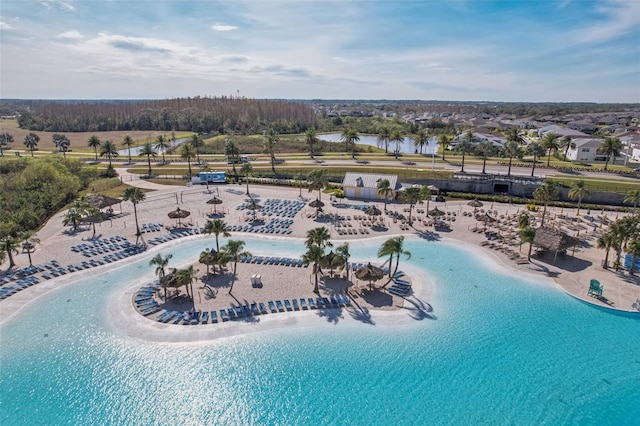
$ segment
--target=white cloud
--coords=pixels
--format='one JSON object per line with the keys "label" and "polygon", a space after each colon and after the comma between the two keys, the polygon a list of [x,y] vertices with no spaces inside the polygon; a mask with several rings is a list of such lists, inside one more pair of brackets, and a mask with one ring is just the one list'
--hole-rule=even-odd
{"label": "white cloud", "polygon": [[74,6],[72,5],[70,1],[56,0],[38,0],[39,3],[43,6],[48,9],[52,9],[54,6],[68,11],[74,11],[76,10]]}
{"label": "white cloud", "polygon": [[73,40],[78,40],[84,38],[82,34],[75,30],[70,30],[57,35],[57,38]]}
{"label": "white cloud", "polygon": [[640,1],[634,0],[604,0],[595,9],[602,17],[600,21],[592,25],[581,28],[572,33],[573,38],[580,42],[604,42],[626,34],[632,31],[637,31],[640,26]]}
{"label": "white cloud", "polygon": [[2,21],[0,21],[0,30],[4,30],[11,29],[13,28],[8,24]]}
{"label": "white cloud", "polygon": [[238,27],[236,26],[221,24],[217,24],[217,23],[213,25],[212,28],[213,29],[216,31],[224,32],[231,31],[238,29]]}

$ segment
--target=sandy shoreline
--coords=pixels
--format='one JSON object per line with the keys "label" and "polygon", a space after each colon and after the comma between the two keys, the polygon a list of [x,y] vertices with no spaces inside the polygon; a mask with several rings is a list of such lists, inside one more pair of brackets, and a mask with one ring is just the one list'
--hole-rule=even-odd
{"label": "sandy shoreline", "polygon": [[[366,226],[359,210],[338,208],[329,204],[327,195],[322,198],[327,204],[324,211],[345,217],[339,229],[335,222],[311,218],[315,210],[307,206],[297,212],[290,227],[290,235],[280,236],[232,232],[232,239],[255,238],[274,239],[280,241],[301,241],[309,228],[327,226],[336,246],[345,240],[352,245],[352,261],[365,261],[357,258],[357,245],[362,244],[379,244],[394,235],[407,235],[439,241],[472,251],[483,258],[483,262],[508,274],[526,275],[535,279],[551,277],[564,290],[572,296],[600,306],[630,311],[635,300],[640,297],[640,283],[630,277],[599,268],[599,263],[605,252],[594,247],[594,241],[601,229],[583,231],[590,243],[578,249],[574,256],[562,256],[555,265],[547,258],[533,258],[532,263],[517,264],[502,251],[489,249],[480,245],[486,238],[485,233],[471,232],[473,228],[480,226],[473,217],[462,214],[474,210],[463,201],[430,204],[448,212],[452,229],[444,233],[428,225],[425,214],[414,211],[414,225],[401,230],[401,221],[383,214],[384,228],[376,229]],[[177,206],[192,212],[185,222],[194,227],[202,227],[214,209],[205,202],[216,194],[224,203],[216,208],[224,212],[223,220],[229,225],[246,226],[245,212],[235,208],[246,200],[245,186],[226,185],[208,191],[204,188],[164,187],[160,190],[148,193],[145,201],[138,206],[139,224],[161,224],[160,232],[143,234],[145,241],[170,232],[164,228],[176,223],[165,216]],[[313,297],[310,268],[294,268],[287,266],[270,266],[255,269],[258,265],[240,263],[233,293],[238,300],[261,301],[287,297]],[[0,301],[0,323],[12,317],[26,304],[63,285],[119,266],[180,245],[189,240],[208,239],[215,248],[215,237],[198,235],[178,239],[155,246],[150,245],[144,254],[109,264],[76,272],[41,282]],[[43,264],[55,259],[63,266],[76,264],[89,259],[72,250],[73,246],[93,243],[91,228],[86,226],[74,233],[62,226],[62,214],[57,214],[37,233],[41,241],[32,255],[34,264]],[[134,244],[135,232],[131,203],[114,206],[117,216],[96,225],[97,238],[105,239],[119,234]],[[160,330],[164,333],[172,326],[156,323],[134,312],[131,305],[133,290],[145,283],[133,283],[131,292],[120,296],[129,308],[127,313],[122,307],[108,307],[114,316],[128,322],[126,329]],[[385,297],[392,297],[383,307],[393,311],[384,313],[379,302],[366,300],[361,293],[354,291],[356,301],[381,318],[390,317],[389,324],[397,323],[406,309],[406,302],[401,298],[384,293]],[[269,329],[282,322],[312,324],[318,322],[318,316],[302,311],[261,316],[258,323],[248,325],[253,330]],[[268,199],[300,200],[298,189],[250,185],[251,194],[262,202]],[[222,324],[178,328],[191,335],[210,334],[230,336],[238,334],[237,327],[246,323],[239,321]],[[211,280],[209,288],[216,291],[206,300],[198,300],[204,309],[218,307],[217,303],[228,303],[228,278],[217,276]],[[433,288],[430,276],[417,278],[410,275],[420,273],[405,265],[401,265],[412,279],[415,295],[426,303],[431,303]],[[610,305],[586,296],[590,278],[597,278],[605,286],[604,294]],[[345,292],[347,280],[338,278],[325,282],[322,295]],[[522,210],[522,206],[497,204],[484,207],[495,211],[496,216],[512,216]],[[251,274],[261,274],[264,285],[261,289],[251,288]],[[549,209],[548,217],[575,214],[575,210]],[[28,266],[27,255],[19,255],[15,258],[18,268]],[[403,204],[390,204],[387,209],[407,215]],[[350,235],[340,235],[346,225],[361,232]],[[307,202],[316,198],[316,193],[302,192]],[[383,204],[351,200],[353,204],[374,204],[383,209]],[[200,280],[205,271],[205,265],[198,265]],[[343,321],[353,318],[342,308]],[[529,247],[525,243],[521,256],[525,257]],[[282,288],[279,283],[291,283],[291,288]],[[379,265],[386,259],[372,259]],[[192,287],[205,287],[200,281]],[[416,206],[424,211],[426,204]],[[517,244],[510,253],[518,252]],[[202,331],[210,327],[215,329],[210,332]],[[271,253],[252,253],[256,255],[267,255]],[[150,281],[154,277],[150,267]]]}

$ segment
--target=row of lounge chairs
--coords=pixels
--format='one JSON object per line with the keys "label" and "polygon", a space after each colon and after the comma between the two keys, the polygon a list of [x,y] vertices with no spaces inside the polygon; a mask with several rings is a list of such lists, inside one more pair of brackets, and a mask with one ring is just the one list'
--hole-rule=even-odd
{"label": "row of lounge chairs", "polygon": [[227,228],[232,232],[244,232],[253,233],[276,234],[291,234],[292,230],[288,228],[272,227],[263,226],[245,225],[231,225]]}
{"label": "row of lounge chairs", "polygon": [[410,292],[411,288],[411,283],[408,281],[402,278],[405,274],[399,271],[392,277],[393,284],[387,288],[388,292],[398,296],[404,297]]}
{"label": "row of lounge chairs", "polygon": [[133,246],[130,241],[125,241],[121,243],[113,243],[108,245],[98,246],[94,246],[94,247],[82,244],[89,247],[77,248],[80,246],[73,246],[77,249],[72,248],[73,251],[79,252],[86,257],[90,257],[113,252],[125,250]]}
{"label": "row of lounge chairs", "polygon": [[366,234],[370,234],[370,233],[369,229],[365,228],[346,228],[344,229],[340,228],[336,228],[336,232],[337,231],[339,235],[353,235]]}
{"label": "row of lounge chairs", "polygon": [[158,232],[162,230],[163,228],[163,224],[161,223],[146,223],[141,225],[140,230],[141,233]]}
{"label": "row of lounge chairs", "polygon": [[125,236],[117,235],[111,237],[93,240],[92,239],[91,244],[85,243],[70,247],[73,252],[81,252],[90,250],[95,249],[106,249],[107,252],[113,249],[112,247],[120,243],[128,242]]}
{"label": "row of lounge chairs", "polygon": [[169,241],[188,236],[197,235],[202,233],[202,227],[196,228],[185,228],[177,230],[174,230],[164,235],[155,237],[146,241],[151,245],[156,245],[168,242]]}
{"label": "row of lounge chairs", "polygon": [[[321,309],[332,309],[351,306],[351,302],[348,296],[341,294],[333,296],[326,297],[291,299],[268,301],[266,304],[262,302],[233,306],[227,309],[208,311],[179,311],[167,310],[158,315],[156,320],[160,322],[186,325],[211,324],[272,313]],[[146,316],[159,311],[158,306],[153,303],[152,294],[147,298],[148,293],[138,292],[134,301],[140,312]]]}
{"label": "row of lounge chairs", "polygon": [[296,267],[305,267],[309,266],[300,259],[283,257],[257,256],[248,256],[246,257],[241,257],[240,260],[241,263],[250,263],[259,264],[278,265]]}
{"label": "row of lounge chairs", "polygon": [[35,276],[31,276],[26,278],[20,279],[10,285],[6,285],[0,288],[0,300],[4,299],[24,289],[32,286],[39,283],[41,281]]}
{"label": "row of lounge chairs", "polygon": [[262,214],[268,216],[276,216],[290,218],[294,218],[297,214],[306,205],[305,201],[297,200],[266,199],[263,205]]}

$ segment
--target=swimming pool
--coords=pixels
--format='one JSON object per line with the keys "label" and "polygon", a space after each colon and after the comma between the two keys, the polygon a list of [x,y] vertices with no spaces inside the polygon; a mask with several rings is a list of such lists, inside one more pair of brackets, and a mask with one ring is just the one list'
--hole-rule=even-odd
{"label": "swimming pool", "polygon": [[[130,286],[131,280],[147,280],[152,274],[147,257],[118,269],[61,287],[30,304],[15,317],[1,324],[0,373],[0,424],[311,424],[470,424],[631,424],[640,417],[640,317],[597,309],[564,294],[549,281],[521,279],[485,266],[486,259],[447,243],[408,239],[405,244],[413,257],[405,263],[428,272],[435,282],[430,316],[417,316],[410,310],[396,314],[409,319],[403,326],[391,326],[373,314],[372,323],[348,320],[349,313],[312,328],[293,325],[289,327],[200,343],[158,343],[114,332],[107,319],[112,298]],[[244,238],[250,252],[293,257],[302,252],[302,241],[282,243],[263,239]],[[192,259],[212,241],[195,240],[171,249],[176,264]],[[381,240],[352,242],[354,260],[374,257]]]}

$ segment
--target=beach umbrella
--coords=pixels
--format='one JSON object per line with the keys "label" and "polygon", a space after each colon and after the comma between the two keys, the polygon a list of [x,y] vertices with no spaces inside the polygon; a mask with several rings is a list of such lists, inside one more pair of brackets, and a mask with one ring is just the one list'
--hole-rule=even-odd
{"label": "beach umbrella", "polygon": [[178,225],[180,225],[180,220],[190,216],[191,213],[189,211],[181,209],[178,207],[177,209],[168,213],[168,217],[171,219],[178,219]]}
{"label": "beach umbrella", "polygon": [[219,198],[216,196],[213,197],[205,203],[214,205],[214,212],[217,212],[216,207],[216,205],[221,204],[224,202]]}
{"label": "beach umbrella", "polygon": [[86,197],[86,202],[97,208],[101,210],[105,208],[111,207],[111,205],[119,204],[123,201],[121,199],[99,194],[91,194]]}
{"label": "beach umbrella", "polygon": [[444,211],[440,210],[437,207],[433,209],[429,211],[428,210],[428,215],[430,216],[437,217],[435,218],[442,216],[446,214]]}
{"label": "beach umbrella", "polygon": [[311,201],[308,205],[311,207],[316,209],[316,217],[318,217],[319,208],[320,210],[325,204],[321,201],[318,199],[315,200]]}
{"label": "beach umbrella", "polygon": [[364,211],[364,213],[370,216],[378,216],[382,214],[382,211],[375,206],[376,205],[372,205]]}
{"label": "beach umbrella", "polygon": [[384,272],[381,268],[374,266],[369,262],[367,265],[357,270],[355,273],[356,278],[365,281],[369,281],[369,285],[370,289],[373,281],[381,280],[384,276]]}
{"label": "beach umbrella", "polygon": [[255,201],[254,202],[253,200],[246,204],[244,208],[248,210],[252,211],[254,218],[255,218],[257,210],[259,210],[263,208],[263,206],[262,206]]}
{"label": "beach umbrella", "polygon": [[477,199],[476,199],[469,201],[467,204],[472,207],[477,208],[482,207],[483,205],[483,203]]}

